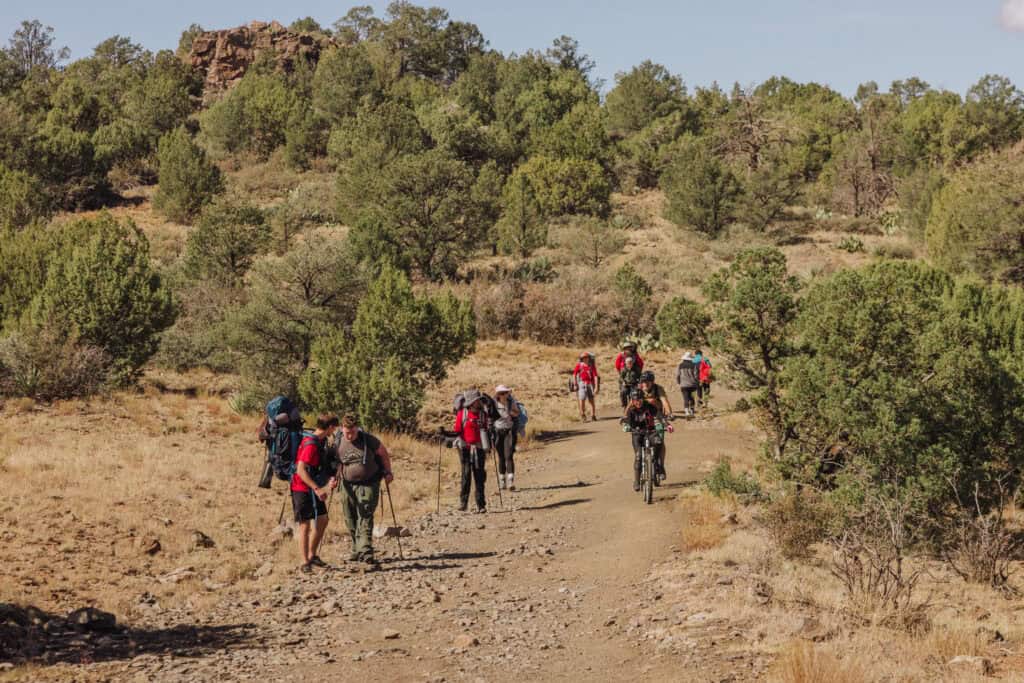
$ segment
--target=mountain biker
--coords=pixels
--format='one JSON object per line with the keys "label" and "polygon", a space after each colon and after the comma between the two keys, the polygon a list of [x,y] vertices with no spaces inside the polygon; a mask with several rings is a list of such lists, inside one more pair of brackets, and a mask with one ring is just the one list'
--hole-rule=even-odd
{"label": "mountain biker", "polygon": [[619,384],[621,405],[624,409],[627,407],[629,394],[638,386],[642,372],[636,365],[636,358],[632,356],[626,356],[624,359],[624,365],[619,374]]}
{"label": "mountain biker", "polygon": [[617,355],[614,362],[616,371],[621,372],[625,366],[625,359],[633,356],[637,371],[642,371],[645,363],[638,353],[636,344],[632,342],[624,342],[621,347],[621,351]]}
{"label": "mountain biker", "polygon": [[691,417],[695,414],[694,409],[695,402],[694,395],[699,389],[700,385],[699,372],[699,367],[694,361],[692,353],[688,351],[684,353],[677,368],[676,379],[678,385],[683,395],[684,407],[684,414]]}
{"label": "mountain biker", "polygon": [[650,403],[656,407],[666,416],[671,416],[673,412],[667,393],[663,387],[655,382],[655,374],[651,371],[644,371],[641,376],[639,386],[643,400]]}
{"label": "mountain biker", "polygon": [[587,422],[586,411],[586,405],[588,401],[591,408],[591,420],[597,421],[596,413],[595,398],[600,388],[600,381],[593,355],[587,352],[582,352],[579,357],[579,361],[573,371],[573,380],[575,384],[579,403],[580,419]]}
{"label": "mountain biker", "polygon": [[[639,491],[640,485],[641,461],[645,435],[645,431],[655,429],[659,424],[663,426],[667,423],[665,417],[656,405],[644,400],[641,390],[634,390],[630,395],[630,404],[624,416],[620,420],[632,434],[632,442],[635,454],[634,467],[634,491]],[[655,478],[653,484],[659,487],[666,476],[665,465],[665,458],[666,452],[664,440],[654,445]]]}

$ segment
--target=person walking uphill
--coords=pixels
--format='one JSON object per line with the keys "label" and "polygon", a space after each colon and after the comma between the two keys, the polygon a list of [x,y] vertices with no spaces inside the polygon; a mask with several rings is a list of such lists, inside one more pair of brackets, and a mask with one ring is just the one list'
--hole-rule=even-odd
{"label": "person walking uphill", "polygon": [[468,506],[471,484],[475,487],[475,497],[477,512],[486,512],[485,486],[486,482],[486,445],[484,441],[487,437],[488,419],[482,403],[482,394],[476,389],[471,389],[464,392],[464,407],[456,413],[453,428],[454,435],[459,439],[461,470],[460,511],[465,511]]}
{"label": "person walking uphill", "polygon": [[331,414],[321,414],[317,419],[315,432],[304,434],[296,455],[296,469],[291,481],[291,491],[294,515],[298,528],[297,536],[303,561],[300,569],[306,574],[314,567],[327,566],[316,554],[328,523],[328,512],[325,502],[329,492],[337,486],[337,478],[329,470],[326,443],[339,424],[338,416]]}
{"label": "person walking uphill", "polygon": [[374,513],[379,500],[381,478],[390,484],[393,480],[392,465],[389,453],[378,438],[360,429],[357,418],[346,414],[341,421],[340,438],[336,440],[342,485],[342,504],[347,527],[352,541],[352,551],[349,561],[362,561],[372,565],[376,563],[372,541],[374,522]]}
{"label": "person walking uphill", "polygon": [[580,354],[579,361],[574,368],[572,377],[576,387],[577,396],[579,403],[580,419],[587,422],[586,411],[586,405],[589,401],[591,409],[591,420],[597,421],[596,413],[595,398],[600,389],[600,380],[593,357],[590,353],[585,352]]}
{"label": "person walking uphill", "polygon": [[498,452],[499,487],[514,491],[515,487],[514,481],[515,471],[514,455],[517,443],[518,431],[519,408],[511,393],[511,388],[505,385],[500,385],[495,388],[495,406],[499,416],[494,425],[496,437],[494,445]]}
{"label": "person walking uphill", "polygon": [[693,354],[687,351],[682,357],[680,363],[677,368],[676,379],[678,385],[682,393],[684,402],[684,414],[688,416],[694,416],[695,412],[694,410],[695,404],[694,394],[700,389],[699,366],[693,359]]}

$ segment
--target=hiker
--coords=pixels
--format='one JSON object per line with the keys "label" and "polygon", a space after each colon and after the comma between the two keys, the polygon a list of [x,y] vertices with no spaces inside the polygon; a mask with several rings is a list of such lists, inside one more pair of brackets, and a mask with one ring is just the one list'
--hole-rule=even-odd
{"label": "hiker", "polygon": [[683,355],[677,368],[676,379],[678,385],[683,395],[684,409],[684,415],[692,417],[695,413],[694,408],[695,404],[694,395],[700,389],[699,367],[694,361],[693,353],[687,351]]}
{"label": "hiker", "polygon": [[639,389],[644,401],[650,403],[661,411],[663,415],[671,419],[673,412],[666,390],[660,385],[655,382],[655,374],[651,371],[644,371],[641,376]]}
{"label": "hiker", "polygon": [[483,396],[478,389],[470,389],[463,393],[463,408],[456,413],[453,428],[460,451],[461,472],[460,511],[467,511],[471,482],[476,488],[476,512],[482,513],[486,512],[485,486],[486,482],[486,455],[488,435],[488,415],[483,403]]}
{"label": "hiker", "polygon": [[576,387],[577,396],[581,421],[587,421],[586,412],[586,405],[589,401],[591,409],[591,420],[597,421],[596,413],[595,398],[600,388],[600,380],[593,355],[587,352],[582,352],[579,357],[579,361],[573,369],[573,381]]}
{"label": "hiker", "polygon": [[514,481],[515,473],[514,455],[517,443],[520,412],[519,406],[511,394],[511,388],[501,383],[495,389],[494,403],[498,413],[498,418],[494,421],[495,437],[495,446],[498,455],[499,487],[514,491],[515,487]]}
{"label": "hiker", "polygon": [[303,561],[300,569],[304,573],[312,572],[312,567],[324,567],[328,566],[316,554],[328,523],[328,512],[325,501],[330,491],[337,487],[337,479],[331,471],[327,450],[327,441],[340,423],[336,415],[326,413],[318,416],[315,431],[304,433],[296,454],[296,469],[291,481],[291,491],[294,515],[298,528],[297,536]]}
{"label": "hiker", "polygon": [[[629,395],[629,403],[624,416],[619,420],[632,434],[632,443],[634,450],[634,480],[633,487],[634,491],[639,491],[641,486],[640,478],[641,474],[641,451],[644,441],[643,431],[654,428],[658,420],[662,417],[661,412],[655,405],[644,401],[642,393],[635,388]],[[655,447],[656,475],[654,482],[658,486],[664,478],[664,456],[665,448],[663,443]]]}
{"label": "hiker", "polygon": [[342,504],[347,527],[352,541],[352,550],[348,561],[361,561],[371,565],[378,563],[374,554],[372,535],[374,524],[374,513],[379,500],[382,479],[389,484],[393,481],[392,465],[389,453],[378,438],[360,429],[357,417],[345,414],[341,421],[340,438],[335,439],[342,483]]}
{"label": "hiker", "polygon": [[711,364],[707,357],[703,355],[702,350],[696,349],[694,356],[694,362],[698,367],[698,375],[699,383],[697,393],[698,404],[703,407],[706,403],[706,399],[710,396],[710,390],[713,373]]}
{"label": "hiker", "polygon": [[632,342],[624,342],[621,347],[621,351],[617,355],[614,362],[616,371],[621,372],[625,366],[626,358],[633,357],[637,371],[642,371],[644,366],[644,362],[637,352],[637,345]]}
{"label": "hiker", "polygon": [[638,386],[642,372],[636,363],[636,357],[627,355],[624,359],[624,365],[619,374],[620,401],[624,410],[627,406],[630,393]]}

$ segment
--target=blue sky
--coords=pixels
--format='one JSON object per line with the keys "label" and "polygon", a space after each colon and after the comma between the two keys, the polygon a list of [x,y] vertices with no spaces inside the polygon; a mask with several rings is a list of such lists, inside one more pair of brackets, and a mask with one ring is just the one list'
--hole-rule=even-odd
{"label": "blue sky", "polygon": [[[691,86],[711,83],[751,85],[774,75],[826,83],[850,95],[861,81],[875,80],[884,88],[894,79],[916,75],[935,85],[962,92],[985,73],[1000,73],[1024,88],[1024,0],[859,0],[855,3],[814,0],[736,0],[716,3],[705,0],[635,0],[626,3],[601,0],[450,0],[432,3],[448,8],[452,18],[476,22],[493,47],[504,52],[543,48],[562,33],[574,36],[597,63],[597,74],[611,83],[615,74],[648,58],[664,64]],[[126,35],[150,49],[173,48],[182,29],[194,22],[208,28],[226,28],[251,21],[276,19],[286,24],[307,14],[328,26],[352,5],[321,0],[184,0],[144,3],[134,0],[33,0],[32,4],[6,0],[0,3],[0,33],[9,37],[21,20],[35,18],[54,27],[58,44],[70,46],[73,58],[86,56],[97,43],[114,34]],[[370,2],[381,14],[387,2]]]}

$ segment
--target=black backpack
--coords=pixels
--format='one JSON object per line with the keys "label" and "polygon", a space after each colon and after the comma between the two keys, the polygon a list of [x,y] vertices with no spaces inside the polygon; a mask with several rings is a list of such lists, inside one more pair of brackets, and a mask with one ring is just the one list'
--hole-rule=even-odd
{"label": "black backpack", "polygon": [[288,482],[294,474],[297,451],[303,436],[303,422],[298,410],[289,398],[282,396],[277,396],[270,400],[266,406],[264,418],[260,428],[259,439],[266,444],[266,462],[259,486],[263,488],[270,488],[270,482],[273,476]]}

